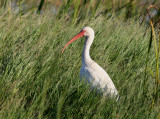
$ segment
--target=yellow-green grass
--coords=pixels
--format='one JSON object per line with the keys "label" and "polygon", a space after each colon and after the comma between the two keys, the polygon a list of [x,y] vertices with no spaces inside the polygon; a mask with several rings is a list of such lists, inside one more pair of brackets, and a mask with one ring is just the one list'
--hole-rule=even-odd
{"label": "yellow-green grass", "polygon": [[[72,22],[68,21],[64,18],[58,19],[49,14],[43,15],[37,15],[30,13],[21,16],[21,21],[19,16],[9,15],[1,13],[0,18],[0,89],[0,118],[4,119],[29,118],[47,118],[111,118],[156,118],[160,109],[159,98],[155,103],[151,111],[150,107],[152,104],[155,85],[155,77],[153,77],[147,69],[146,77],[145,75],[146,61],[148,49],[148,44],[150,37],[150,29],[146,29],[144,26],[140,26],[139,23],[133,20],[123,21],[113,17],[107,19],[101,16],[90,20],[87,19],[79,24],[73,25]],[[90,90],[89,86],[82,81],[80,81],[79,74],[81,63],[81,55],[85,38],[82,38],[76,41],[69,46],[61,56],[61,50],[66,43],[86,25],[92,27],[95,31],[95,39],[91,47],[90,53],[93,60],[105,69],[112,79],[121,97],[118,102],[109,98],[103,98],[102,94],[97,94]],[[154,47],[152,47],[149,55],[148,62],[152,72],[156,72],[156,59]],[[146,95],[143,97],[144,81],[146,79],[145,87],[146,91]]]}

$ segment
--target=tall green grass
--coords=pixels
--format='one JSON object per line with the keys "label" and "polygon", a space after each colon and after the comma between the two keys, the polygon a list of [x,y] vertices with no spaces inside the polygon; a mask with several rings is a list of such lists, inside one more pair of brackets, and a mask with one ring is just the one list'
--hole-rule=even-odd
{"label": "tall green grass", "polygon": [[[155,82],[154,88],[153,99],[151,107],[151,110],[153,106],[155,102],[155,101],[159,101],[159,89],[158,91],[159,87],[159,80],[160,82],[159,77],[159,59],[160,43],[160,36],[158,39],[158,49],[157,46],[157,40],[155,31],[152,19],[151,18],[148,10],[152,8],[152,6],[147,10],[150,20],[151,32],[148,46],[148,50],[147,54],[146,63],[145,76],[146,78],[147,68],[152,76],[152,77],[156,78],[155,79],[154,83]],[[155,54],[156,62],[155,66],[156,65],[155,67],[156,71],[153,71],[148,64],[148,62],[149,54],[151,50],[152,42],[154,39],[154,44]],[[145,84],[147,79],[145,80],[144,81],[144,94],[146,94]],[[159,31],[158,33],[160,33]]]}
{"label": "tall green grass", "polygon": [[[24,1],[18,0],[1,0],[0,3],[0,8],[2,8],[7,11],[11,13],[15,12],[16,14],[18,10],[16,6],[19,6],[19,13],[21,14],[25,14],[27,10],[28,11],[33,11],[38,13],[42,13],[45,14],[49,12],[53,12],[53,16],[58,14],[58,18],[60,18],[66,16],[68,20],[69,18],[74,23],[78,22],[77,21],[85,19],[89,17],[92,18],[96,17],[100,15],[112,14],[113,12],[118,13],[115,15],[119,18],[126,18],[124,19],[134,18],[138,19],[141,18],[141,21],[145,21],[149,22],[146,10],[149,6],[156,8],[155,11],[151,10],[150,11],[150,12],[155,20],[156,25],[159,26],[160,11],[159,0],[155,0],[151,2],[151,0],[96,0],[68,0],[35,0],[31,2],[31,0],[22,0]],[[157,12],[156,15],[155,14],[154,16],[155,12]]]}
{"label": "tall green grass", "polygon": [[[69,21],[64,18],[58,19],[50,14],[44,15],[33,15],[32,13],[28,13],[20,17],[18,16],[10,15],[9,17],[1,13],[0,18],[0,79],[0,118],[4,119],[21,118],[40,118],[44,119],[55,118],[121,118],[157,118],[160,109],[159,100],[155,101],[152,110],[150,110],[150,103],[152,105],[155,82],[154,77],[151,76],[147,69],[146,77],[144,77],[146,63],[146,59],[148,48],[148,41],[150,37],[150,29],[147,30],[137,22],[131,19],[127,21],[119,20],[113,16],[108,19],[106,17],[102,16],[88,20],[83,21],[78,24],[74,25]],[[63,55],[61,55],[61,50],[68,40],[78,33],[85,24],[91,27],[95,30],[95,39],[91,47],[90,53],[92,58],[101,66],[105,69],[112,79],[121,97],[118,102],[109,98],[104,98],[101,94],[97,94],[90,90],[88,84],[82,81],[80,81],[79,74],[81,63],[81,55],[84,42],[84,37],[78,40],[68,47]],[[155,67],[156,61],[154,48],[151,48],[148,60],[153,71],[156,71]],[[146,80],[145,86],[147,91],[144,99],[143,95],[143,81]]]}

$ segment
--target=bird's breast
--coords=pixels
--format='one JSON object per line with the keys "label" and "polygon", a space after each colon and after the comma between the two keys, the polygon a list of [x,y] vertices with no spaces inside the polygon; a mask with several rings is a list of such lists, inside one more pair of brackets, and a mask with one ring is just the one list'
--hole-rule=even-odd
{"label": "bird's breast", "polygon": [[90,74],[86,67],[85,66],[81,66],[80,74],[80,78],[83,79],[88,80],[86,81],[91,82],[92,78],[91,80]]}
{"label": "bird's breast", "polygon": [[80,74],[80,78],[83,79],[85,79],[88,83],[92,83],[93,86],[98,86],[100,81],[93,69],[93,68],[86,66],[81,66]]}

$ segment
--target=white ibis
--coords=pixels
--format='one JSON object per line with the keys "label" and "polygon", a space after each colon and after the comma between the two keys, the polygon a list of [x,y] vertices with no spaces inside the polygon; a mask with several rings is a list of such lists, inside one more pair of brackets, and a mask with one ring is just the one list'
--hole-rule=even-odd
{"label": "white ibis", "polygon": [[109,96],[113,97],[118,96],[118,92],[115,87],[110,77],[109,76],[102,67],[100,67],[97,63],[92,60],[89,53],[90,47],[94,39],[94,30],[92,28],[88,27],[84,27],[81,31],[66,44],[63,49],[62,52],[63,54],[63,52],[68,45],[77,39],[81,37],[85,36],[85,42],[82,55],[82,61],[80,73],[80,78],[85,79],[92,84],[93,87],[96,87],[102,91],[105,96],[111,95]]}

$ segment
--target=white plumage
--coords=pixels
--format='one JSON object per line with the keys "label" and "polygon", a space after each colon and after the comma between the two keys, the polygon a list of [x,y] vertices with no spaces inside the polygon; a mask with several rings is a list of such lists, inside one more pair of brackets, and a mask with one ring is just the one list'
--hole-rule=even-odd
{"label": "white plumage", "polygon": [[80,73],[80,77],[87,80],[88,82],[92,83],[92,87],[96,87],[102,91],[105,96],[110,95],[112,97],[118,96],[118,92],[113,83],[110,77],[109,76],[102,67],[100,67],[97,63],[92,60],[89,53],[90,47],[94,39],[94,32],[92,28],[88,27],[84,27],[80,32],[65,45],[62,51],[63,54],[64,49],[71,43],[77,39],[83,36],[85,36],[85,42],[82,55],[82,61]]}

